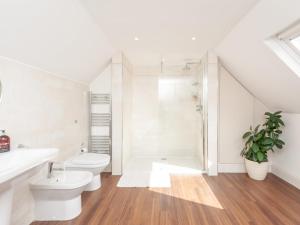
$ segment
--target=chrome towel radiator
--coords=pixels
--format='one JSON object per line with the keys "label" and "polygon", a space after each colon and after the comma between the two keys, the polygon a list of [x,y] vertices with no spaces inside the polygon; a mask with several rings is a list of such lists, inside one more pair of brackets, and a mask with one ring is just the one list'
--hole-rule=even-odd
{"label": "chrome towel radiator", "polygon": [[90,134],[89,135],[89,151],[91,152],[105,154],[109,154],[111,157],[112,129],[112,125],[111,94],[104,94],[94,93],[90,92],[89,97],[89,115],[90,113],[89,120],[89,125],[90,123],[89,130]]}

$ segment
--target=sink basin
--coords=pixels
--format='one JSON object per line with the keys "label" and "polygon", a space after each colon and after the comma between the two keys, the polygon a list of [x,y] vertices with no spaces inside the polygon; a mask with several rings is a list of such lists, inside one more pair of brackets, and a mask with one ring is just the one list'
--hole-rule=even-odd
{"label": "sink basin", "polygon": [[43,149],[23,149],[11,150],[10,152],[0,153],[0,219],[0,225],[9,225],[12,200],[13,196],[13,188],[11,184],[12,181],[19,176],[28,171],[47,162],[52,159],[56,156],[59,150],[54,148],[47,148]]}
{"label": "sink basin", "polygon": [[3,153],[0,154],[0,185],[5,182],[31,169],[48,161],[52,158],[55,157],[58,152],[58,149],[52,148],[48,148],[50,149],[31,149],[13,150],[9,152]]}

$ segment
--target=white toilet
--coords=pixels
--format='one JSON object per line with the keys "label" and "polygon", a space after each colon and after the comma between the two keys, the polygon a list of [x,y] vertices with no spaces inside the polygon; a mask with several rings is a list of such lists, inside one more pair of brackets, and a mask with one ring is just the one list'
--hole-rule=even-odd
{"label": "white toilet", "polygon": [[38,177],[33,179],[30,183],[31,189],[34,197],[35,203],[35,219],[38,221],[52,221],[69,220],[74,218],[78,216],[81,212],[81,193],[85,190],[86,186],[90,183],[93,177],[93,173],[86,171],[53,171],[53,172],[50,178],[44,177]]}
{"label": "white toilet", "polygon": [[85,152],[87,153],[82,153],[71,158],[65,162],[65,166],[66,170],[70,170],[87,171],[92,172],[94,176],[92,180],[88,185],[85,190],[86,191],[93,191],[99,189],[101,186],[101,180],[100,173],[104,171],[105,168],[109,165],[110,161],[110,156],[106,154],[89,153]]}

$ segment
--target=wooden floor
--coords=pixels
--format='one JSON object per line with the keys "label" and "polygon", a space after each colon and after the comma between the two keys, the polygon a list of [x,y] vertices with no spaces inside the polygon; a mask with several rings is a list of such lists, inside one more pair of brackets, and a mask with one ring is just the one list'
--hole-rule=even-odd
{"label": "wooden floor", "polygon": [[217,177],[199,176],[176,176],[172,177],[172,188],[116,188],[119,177],[105,174],[102,179],[103,185],[101,189],[94,192],[85,192],[83,195],[83,209],[81,215],[77,218],[71,221],[63,222],[35,222],[31,225],[216,225],[240,224],[259,225],[277,225],[281,224],[292,225],[300,225],[300,191],[283,181],[273,175],[269,174],[267,180],[263,181],[254,181],[250,179],[244,174],[222,174]]}

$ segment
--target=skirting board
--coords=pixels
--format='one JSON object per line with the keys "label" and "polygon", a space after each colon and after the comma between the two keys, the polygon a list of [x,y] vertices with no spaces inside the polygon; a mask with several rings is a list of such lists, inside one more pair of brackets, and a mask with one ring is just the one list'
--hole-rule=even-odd
{"label": "skirting board", "polygon": [[243,164],[231,164],[219,163],[218,166],[218,172],[221,173],[244,173],[246,172],[245,165]]}
{"label": "skirting board", "polygon": [[[218,173],[246,173],[246,169],[244,163],[235,164],[225,163],[219,163],[218,166]],[[269,172],[271,172],[272,165],[270,165],[269,168]]]}
{"label": "skirting board", "polygon": [[[294,186],[299,189],[300,189],[300,178],[290,175],[289,173],[274,165],[270,165],[269,168],[269,172],[270,172]],[[218,173],[246,173],[245,165],[243,164],[231,164],[219,163],[218,166]]]}
{"label": "skirting board", "polygon": [[299,190],[300,188],[300,178],[294,176],[289,174],[289,173],[285,171],[280,168],[273,165],[272,168],[272,173],[282,179],[294,186],[298,188]]}

